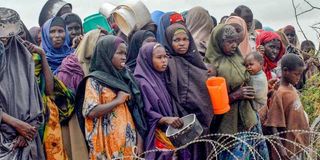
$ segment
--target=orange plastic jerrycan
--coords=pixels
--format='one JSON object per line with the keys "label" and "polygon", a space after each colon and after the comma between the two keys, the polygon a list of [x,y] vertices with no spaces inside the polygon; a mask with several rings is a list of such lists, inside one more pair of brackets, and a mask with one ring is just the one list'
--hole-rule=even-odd
{"label": "orange plastic jerrycan", "polygon": [[222,77],[212,77],[208,79],[206,83],[210,96],[213,107],[213,114],[223,114],[229,111],[230,110],[229,99],[227,90],[226,83],[225,79]]}

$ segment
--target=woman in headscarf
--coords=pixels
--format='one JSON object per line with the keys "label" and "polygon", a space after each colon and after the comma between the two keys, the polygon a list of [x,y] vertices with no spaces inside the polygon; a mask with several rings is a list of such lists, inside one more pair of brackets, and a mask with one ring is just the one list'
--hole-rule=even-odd
{"label": "woman in headscarf", "polygon": [[42,30],[42,47],[46,53],[47,59],[53,73],[56,74],[60,65],[61,65],[63,59],[72,53],[74,50],[69,46],[70,42],[70,38],[68,33],[66,27],[64,20],[60,17],[55,17],[50,19],[43,25]]}
{"label": "woman in headscarf", "polygon": [[162,15],[165,14],[164,12],[157,10],[151,13],[151,15],[152,21],[158,26],[159,26]]}
{"label": "woman in headscarf", "polygon": [[[229,97],[230,111],[222,115],[215,115],[213,127],[212,129],[214,133],[231,134],[235,134],[248,131],[262,134],[261,123],[260,125],[258,114],[254,110],[251,102],[254,97],[254,90],[252,86],[247,86],[250,76],[243,64],[243,58],[238,48],[239,42],[238,44],[239,35],[233,26],[226,24],[222,24],[217,26],[211,35],[205,59],[206,62],[212,64],[216,69],[216,76],[223,77],[226,81]],[[248,158],[251,159],[254,157],[260,159],[268,159],[268,150],[266,150],[266,144],[264,140],[248,140],[247,134],[243,133],[235,136],[243,140],[260,154],[260,158],[255,152],[253,155],[248,146],[244,143],[239,142],[239,140],[233,141],[235,139],[223,139],[224,143],[230,142],[229,146],[234,146],[228,149],[235,155],[231,155],[228,151],[224,150],[221,154],[218,155],[219,159],[244,159]]]}
{"label": "woman in headscarf", "polygon": [[68,45],[75,49],[78,45],[79,44],[83,34],[82,20],[81,19],[77,14],[73,13],[67,13],[61,16],[64,20],[66,25],[67,30],[69,34],[70,40],[70,44]]}
{"label": "woman in headscarf", "polygon": [[35,41],[35,44],[38,46],[40,46],[41,42],[41,28],[36,26],[35,26],[31,28],[30,27],[29,31],[32,37]]}
{"label": "woman in headscarf", "polygon": [[[140,50],[137,60],[137,66],[134,75],[140,87],[145,107],[146,116],[147,122],[149,127],[147,136],[145,140],[145,147],[147,151],[156,149],[175,149],[168,138],[166,138],[165,132],[168,126],[170,125],[175,128],[181,128],[183,125],[183,121],[179,117],[176,106],[167,89],[166,88],[164,78],[165,70],[167,69],[168,61],[168,57],[166,52],[163,46],[158,43],[153,42],[144,44]],[[173,152],[165,152],[157,153],[153,152],[146,155],[146,159],[169,159],[173,157]],[[181,154],[179,158],[182,159],[186,159],[189,158]],[[165,144],[165,147],[163,148],[158,143]]]}
{"label": "woman in headscarf", "polygon": [[285,27],[281,30],[284,32],[288,39],[290,44],[299,49],[300,49],[300,45],[297,34],[296,33],[295,28],[291,25],[289,25]]}
{"label": "woman in headscarf", "polygon": [[177,23],[185,24],[185,21],[182,15],[176,12],[168,12],[164,14],[161,17],[159,24],[157,28],[157,33],[156,37],[158,42],[161,44],[164,44],[162,43],[166,42],[166,37],[165,33],[167,28],[168,27],[172,24]]}
{"label": "woman in headscarf", "polygon": [[127,61],[126,63],[127,65],[130,69],[132,73],[134,72],[136,65],[136,58],[137,58],[139,53],[139,49],[141,48],[144,43],[149,42],[156,42],[155,36],[152,32],[145,30],[140,30],[136,32],[135,32],[130,42],[128,50]]}
{"label": "woman in headscarf", "polygon": [[[175,23],[166,28],[166,40],[164,44],[163,44],[171,56],[169,60],[168,70],[166,72],[166,85],[170,93],[173,98],[177,103],[177,109],[180,117],[190,114],[194,113],[201,124],[204,130],[203,134],[205,135],[209,133],[210,124],[213,116],[212,113],[212,107],[207,87],[206,86],[206,81],[208,77],[208,72],[206,67],[202,59],[203,59],[197,50],[196,46],[190,33],[183,24]],[[206,149],[204,144],[192,145],[191,151],[192,159],[201,159],[206,157]],[[203,150],[203,153],[198,151]]]}
{"label": "woman in headscarf", "polygon": [[108,35],[99,40],[95,49],[90,68],[90,73],[81,83],[78,89],[77,97],[79,101],[79,105],[83,106],[82,111],[83,116],[85,119],[85,132],[88,145],[90,149],[89,156],[91,160],[107,158],[106,159],[120,158],[124,156],[133,156],[132,150],[134,146],[138,146],[139,152],[140,154],[143,147],[142,137],[145,137],[147,129],[144,116],[142,100],[139,89],[133,77],[125,67],[126,55],[126,46],[123,40],[118,37]]}
{"label": "woman in headscarf", "polygon": [[21,38],[18,35],[20,30],[21,22],[18,14],[14,10],[1,7],[0,10],[0,22],[1,26],[0,33],[0,109],[0,155],[1,159],[20,160],[20,159],[31,160],[40,160],[45,159],[40,137],[38,133],[39,127],[43,124],[44,120],[42,112],[43,108],[41,97],[34,74],[35,69],[31,54],[27,49],[20,41]]}
{"label": "woman in headscarf", "polygon": [[240,52],[243,57],[245,57],[251,52],[251,48],[249,44],[249,36],[246,23],[241,17],[235,16],[230,16],[225,22],[225,24],[230,24],[236,28],[236,30],[240,35],[240,43],[238,47],[239,47]]}
{"label": "woman in headscarf", "polygon": [[209,39],[210,34],[214,27],[213,21],[208,11],[205,9],[201,7],[194,7],[188,11],[188,13],[186,17],[186,25],[188,29],[191,33],[194,39],[198,50],[202,56],[204,56],[207,48],[207,43]]}
{"label": "woman in headscarf", "polygon": [[[256,44],[257,48],[260,48],[259,51],[263,56],[264,58],[264,62],[263,71],[264,71],[266,75],[268,80],[279,77],[279,74],[281,74],[279,69],[276,69],[280,60],[285,53],[285,48],[282,42],[280,37],[277,33],[270,31],[263,31],[257,36],[256,40]],[[261,45],[262,47],[264,49],[261,49]]]}

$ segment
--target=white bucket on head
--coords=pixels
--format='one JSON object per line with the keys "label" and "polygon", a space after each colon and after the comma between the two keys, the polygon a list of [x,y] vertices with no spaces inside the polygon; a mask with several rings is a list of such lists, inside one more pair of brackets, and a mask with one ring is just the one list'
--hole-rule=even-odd
{"label": "white bucket on head", "polygon": [[102,4],[100,8],[99,9],[99,13],[100,13],[106,17],[109,18],[117,7],[117,6],[108,2],[107,2],[103,4]]}
{"label": "white bucket on head", "polygon": [[127,36],[129,35],[129,34],[133,29],[136,23],[135,16],[131,9],[125,6],[118,6],[116,10],[114,11],[113,16],[115,22],[118,26],[121,31]]}
{"label": "white bucket on head", "polygon": [[136,25],[138,29],[140,29],[148,23],[151,22],[151,15],[148,9],[142,1],[138,0],[133,0],[135,1],[129,0],[128,0],[124,2],[124,5],[131,9],[134,14],[134,16],[136,20]]}

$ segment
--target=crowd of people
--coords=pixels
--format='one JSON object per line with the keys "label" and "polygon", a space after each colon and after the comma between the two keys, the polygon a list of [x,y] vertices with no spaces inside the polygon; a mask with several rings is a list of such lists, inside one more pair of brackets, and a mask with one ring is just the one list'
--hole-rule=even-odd
{"label": "crowd of people", "polygon": [[[299,97],[299,92],[310,77],[319,73],[320,65],[315,45],[312,41],[306,40],[300,44],[294,26],[288,25],[278,30],[265,27],[257,20],[249,7],[242,5],[235,8],[234,12],[222,17],[219,23],[204,7],[195,7],[183,13],[155,11],[150,14],[152,19],[142,27],[134,27],[127,35],[112,16],[105,16],[104,20],[112,30],[99,26],[86,32],[82,20],[76,13],[72,13],[72,5],[61,0],[51,0],[46,3],[39,17],[39,25],[28,30],[17,12],[9,8],[0,7],[0,160],[63,160],[72,159],[76,160],[131,159],[137,155],[149,160],[154,159],[167,160],[171,159],[194,160],[206,159],[213,150],[212,146],[203,142],[192,144],[178,151],[165,133],[168,126],[179,129],[185,125],[182,117],[191,114],[195,114],[203,129],[202,135],[214,134],[218,133],[235,135],[239,139],[245,139],[247,132],[265,135],[276,134],[287,141],[278,139],[275,145],[262,139],[251,139],[241,143],[236,143],[216,156],[217,159],[299,159],[304,156],[303,149],[295,144],[305,147],[310,145],[310,135],[285,131],[296,130],[310,131],[309,122]],[[223,77],[226,82],[230,107],[229,111],[223,114],[213,114],[214,107],[205,82],[211,77]],[[234,142],[234,138],[220,138],[215,137],[217,141]],[[163,151],[142,153],[156,149],[169,149],[173,151]],[[50,11],[50,5],[57,7]]]}

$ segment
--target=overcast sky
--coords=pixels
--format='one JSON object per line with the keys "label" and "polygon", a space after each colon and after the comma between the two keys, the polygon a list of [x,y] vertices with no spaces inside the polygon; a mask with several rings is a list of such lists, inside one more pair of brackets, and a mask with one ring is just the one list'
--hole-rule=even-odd
{"label": "overcast sky", "polygon": [[[239,5],[243,4],[251,8],[254,14],[254,18],[260,20],[264,26],[269,26],[276,30],[289,24],[294,25],[298,30],[294,15],[294,11],[290,0],[271,0],[267,1],[259,0],[174,0],[161,0],[157,1],[153,0],[142,0],[151,12],[155,10],[170,11],[182,11],[187,10],[195,6],[201,6],[205,8],[219,21],[222,16],[228,15]],[[11,8],[17,11],[25,24],[29,28],[38,24],[38,18],[42,7],[47,0],[0,0],[1,6]],[[100,5],[106,2],[120,3],[125,0],[65,0],[73,5],[73,12],[79,14],[82,19],[90,14],[97,13]],[[319,41],[317,38],[316,32],[312,30],[309,26],[317,22],[320,22],[320,11],[315,10],[304,15],[299,18],[303,28],[306,33],[308,38],[314,41],[318,47]],[[301,0],[295,0],[296,4],[300,4],[298,10],[300,12],[309,9],[307,5]],[[320,0],[308,0],[312,5],[320,7]],[[298,33],[300,41],[305,40],[300,33]]]}

